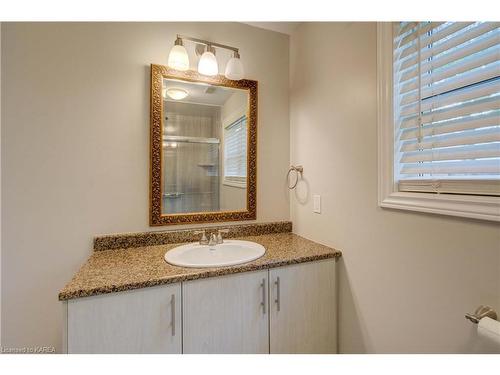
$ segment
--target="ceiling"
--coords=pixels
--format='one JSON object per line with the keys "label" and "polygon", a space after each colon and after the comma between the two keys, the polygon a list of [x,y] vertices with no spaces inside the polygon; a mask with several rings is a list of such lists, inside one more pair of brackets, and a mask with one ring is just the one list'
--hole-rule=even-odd
{"label": "ceiling", "polygon": [[[231,95],[237,90],[229,88],[217,86],[213,86],[205,83],[187,82],[175,80],[164,79],[164,89],[173,88],[180,88],[185,90],[189,93],[186,98],[181,100],[182,102],[186,102],[210,105],[215,105],[222,106]],[[206,91],[210,86],[211,88],[208,93]],[[168,97],[167,100],[171,100]]]}
{"label": "ceiling", "polygon": [[256,27],[265,29],[282,33],[289,35],[303,22],[243,22],[246,24]]}

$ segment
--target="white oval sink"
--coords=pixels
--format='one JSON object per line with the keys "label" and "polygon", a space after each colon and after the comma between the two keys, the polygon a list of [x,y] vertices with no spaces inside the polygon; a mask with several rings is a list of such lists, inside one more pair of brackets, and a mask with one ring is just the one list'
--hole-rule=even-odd
{"label": "white oval sink", "polygon": [[224,240],[224,243],[213,246],[205,245],[201,245],[198,243],[192,243],[176,247],[166,252],[164,257],[165,261],[173,265],[185,267],[202,268],[228,266],[246,263],[257,259],[261,257],[265,254],[265,248],[261,245],[255,242],[236,240]]}

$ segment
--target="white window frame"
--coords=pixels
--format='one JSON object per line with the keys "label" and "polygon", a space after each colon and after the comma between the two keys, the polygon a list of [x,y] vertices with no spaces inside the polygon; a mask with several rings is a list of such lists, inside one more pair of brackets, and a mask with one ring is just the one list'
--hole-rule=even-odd
{"label": "white window frame", "polygon": [[[223,164],[223,179],[222,184],[228,186],[243,189],[247,189],[247,176],[244,177],[226,176],[225,167],[226,169],[225,156],[225,151],[223,148],[222,152]],[[232,113],[226,118],[223,121],[223,136],[224,138],[223,147],[225,147],[225,133],[226,129],[230,126],[236,121],[242,117],[247,115],[246,108],[242,107]],[[247,118],[247,128],[248,126],[248,116]]]}
{"label": "white window frame", "polygon": [[420,192],[403,192],[398,190],[398,186],[394,179],[394,148],[395,144],[393,100],[393,41],[392,24],[388,22],[377,23],[377,99],[378,109],[377,113],[378,133],[378,202],[381,207],[447,215],[494,221],[500,221],[500,197],[451,194],[440,194]]}

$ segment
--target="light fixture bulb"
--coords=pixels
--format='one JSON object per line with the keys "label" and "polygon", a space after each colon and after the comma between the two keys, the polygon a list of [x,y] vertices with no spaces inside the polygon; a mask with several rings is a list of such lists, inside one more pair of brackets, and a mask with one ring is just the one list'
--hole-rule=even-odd
{"label": "light fixture bulb", "polygon": [[228,61],[225,71],[225,77],[231,80],[239,80],[243,79],[244,75],[244,69],[239,55],[236,51],[233,57]]}
{"label": "light fixture bulb", "polygon": [[176,70],[185,71],[189,69],[189,59],[188,54],[186,48],[182,45],[182,41],[179,37],[175,43],[170,52],[168,58],[168,66]]}
{"label": "light fixture bulb", "polygon": [[198,73],[209,76],[214,76],[218,74],[218,65],[217,60],[215,56],[213,47],[209,46],[206,51],[202,54],[198,64]]}
{"label": "light fixture bulb", "polygon": [[184,89],[180,88],[170,88],[166,89],[166,96],[170,97],[172,99],[176,100],[180,100],[185,98],[188,96],[188,92]]}

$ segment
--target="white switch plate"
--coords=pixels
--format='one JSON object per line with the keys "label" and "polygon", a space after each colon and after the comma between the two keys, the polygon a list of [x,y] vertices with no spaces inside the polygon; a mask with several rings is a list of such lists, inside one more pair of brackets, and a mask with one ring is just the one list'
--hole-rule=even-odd
{"label": "white switch plate", "polygon": [[321,196],[319,195],[313,195],[313,199],[314,205],[313,212],[316,213],[321,213]]}

